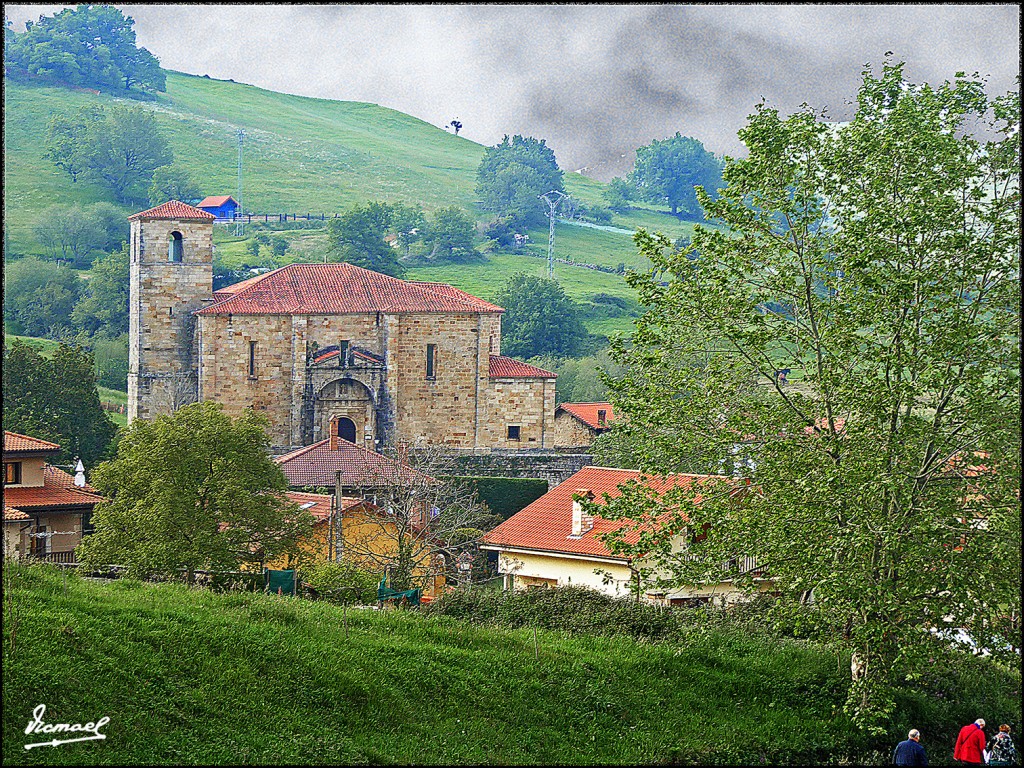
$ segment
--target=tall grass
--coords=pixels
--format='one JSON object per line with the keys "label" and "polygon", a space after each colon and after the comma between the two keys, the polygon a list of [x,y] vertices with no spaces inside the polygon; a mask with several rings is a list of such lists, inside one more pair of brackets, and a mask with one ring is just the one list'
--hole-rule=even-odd
{"label": "tall grass", "polygon": [[[398,611],[344,610],[332,605],[250,593],[217,594],[174,584],[104,583],[61,574],[52,568],[5,566],[15,570],[8,588],[20,614],[16,645],[4,644],[4,760],[6,764],[395,763],[450,764],[623,764],[681,762],[708,764],[745,762],[806,763],[870,757],[870,746],[835,709],[844,687],[832,656],[808,644],[727,633],[708,633],[683,642],[650,644],[627,638],[479,626],[465,621]],[[106,741],[24,750],[26,724],[39,703],[46,703],[49,722],[84,722],[110,716]]]}

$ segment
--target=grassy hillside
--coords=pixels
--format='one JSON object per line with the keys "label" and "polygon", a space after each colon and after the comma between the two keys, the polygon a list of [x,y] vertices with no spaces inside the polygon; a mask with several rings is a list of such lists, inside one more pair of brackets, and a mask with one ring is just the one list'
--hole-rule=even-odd
{"label": "grassy hillside", "polygon": [[[421,204],[428,210],[457,203],[482,221],[490,217],[475,205],[476,170],[485,147],[408,115],[371,104],[325,100],[281,94],[238,83],[169,72],[166,92],[150,99],[129,102],[153,110],[174,151],[176,163],[186,166],[201,183],[204,194],[236,194],[237,129],[244,129],[244,202],[248,211],[337,213],[356,203],[377,199]],[[125,100],[85,91],[9,82],[5,86],[4,225],[13,253],[41,253],[32,230],[44,210],[51,205],[112,201],[99,185],[72,181],[42,156],[46,123],[54,113],[71,112],[90,103],[109,104]],[[603,231],[559,224],[556,234],[556,257],[584,263],[644,268],[628,233]],[[503,257],[496,263],[439,270],[449,276],[436,278],[434,268],[412,271],[413,279],[444,279],[470,292],[514,271],[547,274],[540,259],[517,255]],[[584,301],[596,292],[632,295],[621,279],[563,263],[556,268],[568,294]],[[651,208],[614,216],[612,225],[629,231],[641,226],[662,230],[674,238],[692,232],[692,226]],[[321,232],[297,231],[287,235],[295,243],[288,259],[318,260],[325,242]],[[589,205],[601,205],[602,183],[568,172],[565,177],[567,191]],[[218,259],[239,264],[245,260],[242,243],[232,244],[225,229],[218,228]],[[546,256],[547,229],[531,232],[531,253]],[[613,319],[610,327],[628,330],[629,319]],[[601,321],[591,321],[591,330],[599,330]]]}
{"label": "grassy hillside", "polygon": [[[22,570],[11,590],[19,617],[14,650],[4,645],[4,762],[9,765],[87,762],[97,764],[239,763],[598,764],[733,761],[764,755],[772,762],[803,762],[848,750],[857,740],[848,721],[832,714],[841,686],[833,657],[799,644],[716,636],[678,646],[645,644],[626,639],[573,637],[541,631],[536,659],[532,632],[488,629],[453,620],[397,612],[349,611],[347,637],[340,608],[273,596],[213,593],[174,585],[104,584],[68,576],[66,592],[60,574],[39,567]],[[24,751],[25,725],[37,703],[47,703],[48,720],[73,723],[110,717],[106,741]]]}

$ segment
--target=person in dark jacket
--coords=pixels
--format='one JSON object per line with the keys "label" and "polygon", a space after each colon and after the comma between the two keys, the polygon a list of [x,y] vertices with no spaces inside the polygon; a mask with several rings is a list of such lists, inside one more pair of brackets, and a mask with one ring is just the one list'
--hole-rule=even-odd
{"label": "person in dark jacket", "polygon": [[895,749],[892,759],[893,764],[899,766],[927,766],[928,762],[925,749],[920,744],[920,732],[916,729],[911,729],[908,734],[908,739],[898,744]]}
{"label": "person in dark jacket", "polygon": [[989,765],[1014,765],[1017,761],[1018,755],[1011,738],[1009,725],[1004,724],[999,726],[999,731],[991,741],[989,745],[990,756]]}

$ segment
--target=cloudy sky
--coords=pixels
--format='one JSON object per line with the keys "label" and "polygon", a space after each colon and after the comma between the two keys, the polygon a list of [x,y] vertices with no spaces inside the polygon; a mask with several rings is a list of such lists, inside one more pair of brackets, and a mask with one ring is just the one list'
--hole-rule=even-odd
{"label": "cloudy sky", "polygon": [[[1016,5],[445,5],[117,5],[135,20],[138,42],[152,51],[166,68],[249,83],[277,91],[326,98],[372,102],[406,112],[440,126],[458,117],[464,136],[484,144],[495,144],[506,132],[545,138],[564,169],[588,168],[590,174],[603,179],[627,169],[633,148],[678,132],[696,137],[717,154],[742,154],[736,133],[761,98],[785,112],[804,104],[827,108],[837,120],[847,115],[865,64],[878,67],[890,50],[913,81],[940,82],[963,70],[989,77],[991,95],[1014,88],[1020,65],[1020,11]],[[64,6],[5,5],[5,15],[17,26]]]}

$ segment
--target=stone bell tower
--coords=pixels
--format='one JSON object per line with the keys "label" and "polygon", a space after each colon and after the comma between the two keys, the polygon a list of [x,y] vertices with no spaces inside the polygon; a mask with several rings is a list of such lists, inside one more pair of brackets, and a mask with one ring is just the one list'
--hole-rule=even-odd
{"label": "stone bell tower", "polygon": [[170,201],[159,206],[130,216],[130,305],[128,396],[128,420],[153,418],[170,413],[196,400],[198,355],[193,312],[212,301],[212,235],[214,215],[178,201]]}

